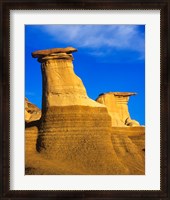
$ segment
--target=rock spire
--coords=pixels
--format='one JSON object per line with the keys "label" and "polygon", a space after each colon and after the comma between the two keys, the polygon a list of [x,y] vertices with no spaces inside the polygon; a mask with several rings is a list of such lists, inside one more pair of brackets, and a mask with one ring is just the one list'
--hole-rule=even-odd
{"label": "rock spire", "polygon": [[42,114],[39,131],[37,146],[38,151],[45,157],[54,161],[55,163],[55,160],[67,163],[74,168],[83,169],[90,174],[105,174],[109,173],[120,174],[129,174],[129,169],[124,166],[119,160],[113,148],[111,137],[111,118],[108,113],[106,106],[94,101],[87,96],[85,88],[81,80],[74,72],[72,61],[73,57],[70,53],[77,50],[69,46],[68,48],[60,48],[48,50],[44,50],[33,52],[31,56],[38,58],[38,60],[41,64],[43,80],[43,93]]}

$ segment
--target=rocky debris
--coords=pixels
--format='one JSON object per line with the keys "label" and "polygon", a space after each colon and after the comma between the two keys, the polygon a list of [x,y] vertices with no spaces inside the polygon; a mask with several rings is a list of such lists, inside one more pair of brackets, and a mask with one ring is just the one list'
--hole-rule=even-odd
{"label": "rocky debris", "polygon": [[102,104],[106,105],[107,108],[110,115],[112,119],[112,126],[121,126],[119,127],[126,126],[140,126],[139,122],[136,121],[131,119],[128,108],[128,105],[129,97],[133,95],[136,95],[136,93],[128,92],[107,92],[109,93],[104,93],[100,95],[99,96],[96,100],[98,102]]}
{"label": "rocky debris", "polygon": [[25,122],[28,123],[34,121],[39,120],[41,116],[41,110],[35,105],[30,102],[29,102],[27,98],[25,98]]}

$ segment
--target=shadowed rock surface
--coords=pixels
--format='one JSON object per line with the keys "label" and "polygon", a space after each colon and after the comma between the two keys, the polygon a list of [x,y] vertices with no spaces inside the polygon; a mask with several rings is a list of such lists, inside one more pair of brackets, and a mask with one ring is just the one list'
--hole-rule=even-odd
{"label": "shadowed rock surface", "polygon": [[[43,89],[42,116],[37,126],[31,126],[26,129],[26,135],[28,133],[36,135],[38,132],[38,137],[37,141],[32,142],[32,148],[34,152],[28,151],[27,153],[26,174],[116,174],[144,174],[144,158],[137,146],[125,135],[112,134],[111,118],[107,110],[106,106],[94,101],[87,96],[85,88],[80,78],[75,75],[72,62],[73,58],[70,52],[75,52],[73,48],[69,47],[70,50],[62,48],[62,53],[61,49],[43,50],[32,53],[33,57],[37,57],[41,64],[43,80]],[[36,144],[37,150],[34,149]]]}

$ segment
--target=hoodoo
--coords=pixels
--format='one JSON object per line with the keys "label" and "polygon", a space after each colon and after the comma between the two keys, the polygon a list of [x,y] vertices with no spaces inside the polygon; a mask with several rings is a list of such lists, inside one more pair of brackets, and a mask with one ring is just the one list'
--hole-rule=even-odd
{"label": "hoodoo", "polygon": [[111,118],[108,113],[106,106],[94,101],[87,96],[85,88],[80,78],[74,73],[72,60],[73,60],[72,52],[76,52],[77,50],[71,47],[66,48],[58,48],[46,50],[42,50],[32,53],[33,58],[37,58],[41,65],[43,80],[43,90],[42,111],[42,115],[40,123],[38,136],[37,149],[43,157],[54,161],[66,163],[70,169],[79,169],[83,171],[87,174],[128,174],[130,173],[129,169],[120,162],[113,148],[113,145],[111,139]]}
{"label": "hoodoo", "polygon": [[96,100],[96,101],[105,105],[106,105],[107,108],[110,115],[112,119],[112,126],[117,126],[121,127],[126,126],[140,126],[140,125],[136,120],[132,120],[129,113],[128,105],[129,97],[133,95],[136,95],[136,93],[128,92],[110,92],[99,95],[99,96]]}
{"label": "hoodoo", "polygon": [[[144,174],[144,155],[139,148],[144,147],[138,144],[138,138],[133,138],[136,144],[125,134],[120,129],[119,125],[129,126],[132,121],[129,114],[127,104],[129,96],[135,93],[113,93],[108,95],[100,96],[97,102],[91,99],[87,95],[86,90],[80,78],[74,72],[72,53],[78,51],[72,47],[66,48],[59,48],[36,51],[32,53],[33,57],[38,59],[41,64],[42,75],[43,79],[43,92],[41,118],[37,118],[37,108],[26,101],[26,114],[25,118],[26,122],[26,174],[44,174],[48,175],[53,174],[71,175],[75,174],[94,175],[102,175]],[[112,102],[115,102],[115,107],[113,108]],[[32,121],[34,118],[37,121]],[[133,129],[135,127],[129,127]]]}
{"label": "hoodoo", "polygon": [[[114,148],[118,145],[123,149],[124,149],[124,145],[120,141],[124,140],[126,144],[126,146],[130,144],[130,142],[132,142],[138,146],[140,150],[144,153],[145,145],[145,127],[140,125],[138,121],[131,119],[131,118],[128,107],[128,103],[130,96],[136,95],[136,93],[130,92],[109,92],[99,95],[99,97],[95,100],[98,102],[103,104],[107,107],[109,115],[111,116],[112,122],[112,140]],[[134,154],[134,149],[132,144],[131,144],[129,150],[130,148]],[[128,161],[130,161],[131,157],[129,157],[126,161],[126,165],[128,165]],[[121,160],[122,156],[121,155],[117,157],[119,157]],[[119,140],[119,142],[115,142]],[[131,141],[129,139],[130,137]],[[127,154],[126,157],[127,159]]]}

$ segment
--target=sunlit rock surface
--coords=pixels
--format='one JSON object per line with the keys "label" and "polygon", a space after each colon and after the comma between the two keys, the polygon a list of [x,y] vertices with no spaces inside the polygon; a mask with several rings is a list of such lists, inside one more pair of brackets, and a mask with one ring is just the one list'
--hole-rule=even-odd
{"label": "sunlit rock surface", "polygon": [[99,96],[96,100],[98,102],[102,104],[106,105],[107,108],[112,120],[112,126],[121,126],[119,127],[126,126],[140,126],[139,122],[135,121],[137,120],[132,120],[129,113],[128,105],[129,97],[136,94],[137,93],[127,92],[107,92],[109,93],[104,93],[100,95]]}
{"label": "sunlit rock surface", "polygon": [[108,112],[111,117],[112,121],[112,135],[122,134],[122,133],[130,138],[132,141],[142,152],[144,155],[145,149],[145,127],[140,125],[138,121],[131,119],[131,118],[128,107],[128,103],[130,96],[132,96],[136,95],[136,93],[130,92],[107,92],[109,93],[104,93],[100,95],[99,96],[96,100],[96,101],[105,105],[107,106]]}
{"label": "sunlit rock surface", "polygon": [[35,105],[30,102],[29,101],[26,97],[25,100],[25,119],[26,123],[34,121],[39,120],[41,116],[41,110]]}
{"label": "sunlit rock surface", "polygon": [[126,174],[144,174],[144,156],[138,148],[127,135],[121,134],[114,134],[112,131],[112,124],[110,115],[108,113],[106,106],[95,101],[94,101],[87,96],[85,88],[81,80],[74,72],[72,60],[73,60],[72,52],[76,52],[77,50],[71,47],[66,48],[58,48],[47,50],[37,51],[31,54],[33,57],[37,58],[41,65],[43,80],[43,90],[42,117],[35,127],[33,124],[26,128],[26,134],[31,132],[35,135],[38,134],[38,139],[33,141],[31,145],[32,153],[29,149],[27,153],[26,174],[99,174],[113,174],[117,175]]}

